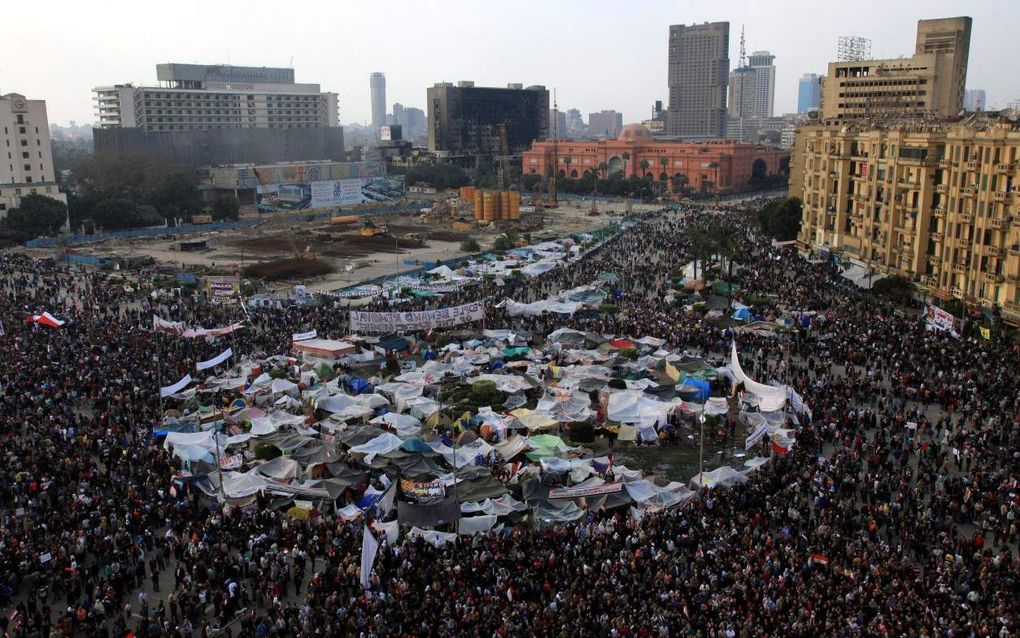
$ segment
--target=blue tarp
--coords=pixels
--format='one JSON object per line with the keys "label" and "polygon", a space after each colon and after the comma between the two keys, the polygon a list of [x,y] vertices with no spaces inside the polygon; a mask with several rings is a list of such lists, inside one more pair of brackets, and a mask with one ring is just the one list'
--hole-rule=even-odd
{"label": "blue tarp", "polygon": [[393,335],[380,338],[379,346],[386,350],[401,351],[408,349],[409,345],[405,338]]}
{"label": "blue tarp", "polygon": [[176,275],[176,279],[179,283],[186,284],[198,284],[198,279],[194,274],[188,273],[180,273]]}
{"label": "blue tarp", "polygon": [[682,382],[681,386],[691,386],[697,388],[698,390],[696,397],[698,400],[703,401],[707,400],[710,396],[711,392],[711,386],[708,381],[687,377]]}
{"label": "blue tarp", "polygon": [[360,394],[367,391],[370,392],[372,387],[370,383],[366,380],[358,377],[353,377],[348,381],[348,385],[352,392],[356,394]]}
{"label": "blue tarp", "polygon": [[432,448],[420,438],[413,438],[405,440],[399,448],[408,452],[429,453],[434,452]]}
{"label": "blue tarp", "polygon": [[751,317],[751,311],[747,308],[739,308],[730,316],[736,320],[749,320]]}

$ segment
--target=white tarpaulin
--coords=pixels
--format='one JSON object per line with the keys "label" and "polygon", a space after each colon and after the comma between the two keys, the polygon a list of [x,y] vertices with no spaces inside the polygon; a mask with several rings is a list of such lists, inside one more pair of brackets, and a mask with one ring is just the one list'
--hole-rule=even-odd
{"label": "white tarpaulin", "polygon": [[187,374],[179,381],[169,386],[161,387],[160,392],[161,399],[162,398],[175,394],[186,387],[192,382],[192,378],[190,374]]}
{"label": "white tarpaulin", "polygon": [[402,438],[406,438],[419,435],[421,428],[421,422],[416,418],[410,415],[391,412],[372,419],[368,423],[375,425],[385,425],[394,429],[397,435]]}
{"label": "white tarpaulin", "polygon": [[730,371],[738,383],[743,383],[746,390],[757,396],[759,401],[758,406],[761,411],[766,412],[780,410],[785,406],[787,399],[787,389],[783,386],[776,387],[756,382],[744,373],[740,364],[735,341],[732,343],[731,354]]}
{"label": "white tarpaulin", "polygon": [[371,312],[354,310],[350,311],[350,323],[351,331],[357,333],[403,333],[419,330],[429,330],[441,327],[447,327],[482,320],[485,314],[485,304],[481,301],[458,306],[433,310],[401,312]]}
{"label": "white tarpaulin", "polygon": [[453,533],[449,533],[430,530],[424,530],[417,527],[413,527],[406,536],[411,539],[420,537],[435,547],[441,547],[446,544],[456,541],[458,535]]}
{"label": "white tarpaulin", "polygon": [[222,363],[231,357],[233,353],[232,348],[228,347],[226,350],[211,359],[197,363],[196,367],[199,372],[216,366]]}
{"label": "white tarpaulin", "polygon": [[703,486],[707,488],[724,487],[745,482],[749,480],[745,474],[728,466],[723,466],[705,473],[703,479],[700,473],[695,475],[691,480],[692,485],[698,487]]}
{"label": "white tarpaulin", "polygon": [[350,448],[350,452],[366,454],[365,461],[370,464],[377,454],[385,454],[398,449],[403,442],[399,437],[389,432],[388,431],[361,445],[355,446]]}
{"label": "white tarpaulin", "polygon": [[672,404],[655,400],[643,392],[637,391],[619,391],[609,395],[607,410],[607,419],[612,422],[621,423],[639,424],[645,426],[664,425],[668,414],[673,408]]}
{"label": "white tarpaulin", "polygon": [[478,516],[463,517],[459,519],[458,528],[458,534],[471,536],[488,532],[497,522],[497,515],[480,515]]}
{"label": "white tarpaulin", "polygon": [[506,304],[507,313],[510,317],[525,316],[538,316],[546,312],[568,315],[573,315],[583,304],[576,302],[565,302],[552,299],[542,300],[531,303],[521,303],[507,299]]}

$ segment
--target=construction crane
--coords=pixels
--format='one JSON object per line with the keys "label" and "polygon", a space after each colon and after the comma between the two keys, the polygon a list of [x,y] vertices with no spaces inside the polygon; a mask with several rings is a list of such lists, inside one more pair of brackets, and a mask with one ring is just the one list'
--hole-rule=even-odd
{"label": "construction crane", "polygon": [[500,155],[498,156],[497,179],[497,190],[501,192],[507,190],[510,176],[509,159],[509,150],[506,125],[505,122],[497,125],[500,149]]}

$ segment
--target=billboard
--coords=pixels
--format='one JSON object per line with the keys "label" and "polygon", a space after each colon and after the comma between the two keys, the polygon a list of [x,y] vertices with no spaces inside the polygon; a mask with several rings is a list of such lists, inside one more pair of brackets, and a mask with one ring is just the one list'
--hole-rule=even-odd
{"label": "billboard", "polygon": [[282,210],[297,210],[331,208],[375,202],[387,202],[403,199],[405,192],[403,176],[385,177],[385,164],[378,162],[354,162],[267,166],[244,170],[245,176],[238,179],[255,190],[259,211],[270,212],[275,208]]}

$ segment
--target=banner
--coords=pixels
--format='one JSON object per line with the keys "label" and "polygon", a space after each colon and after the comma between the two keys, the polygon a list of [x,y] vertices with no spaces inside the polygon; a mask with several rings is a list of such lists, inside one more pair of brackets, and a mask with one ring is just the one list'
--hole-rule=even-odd
{"label": "banner", "polygon": [[221,456],[219,463],[220,469],[225,470],[233,469],[242,466],[243,455],[239,454],[235,454],[233,455]]}
{"label": "banner", "polygon": [[763,439],[767,431],[767,424],[759,424],[756,428],[745,440],[745,451],[748,450]]}
{"label": "banner", "polygon": [[296,342],[313,339],[317,338],[317,331],[313,329],[313,330],[307,332],[301,333],[292,333],[292,341]]}
{"label": "banner", "polygon": [[159,317],[160,316],[153,315],[153,331],[165,332],[175,334],[181,334],[185,328],[184,322],[175,322],[166,320]]}
{"label": "banner", "polygon": [[169,386],[161,387],[160,392],[161,399],[162,398],[175,394],[186,387],[192,382],[192,378],[190,374],[186,374],[181,380]]}
{"label": "banner", "polygon": [[419,503],[427,503],[443,499],[446,494],[446,487],[444,482],[438,479],[431,481],[423,482],[405,478],[400,479],[400,487],[403,494],[410,502]]}
{"label": "banner", "polygon": [[549,489],[549,499],[563,499],[608,494],[620,492],[623,488],[623,482],[608,482],[600,485],[589,487],[574,487]]}
{"label": "banner", "polygon": [[182,334],[183,337],[188,338],[216,337],[232,333],[234,331],[243,327],[243,322],[237,322],[226,327],[209,329],[201,328],[185,330]]}
{"label": "banner", "polygon": [[213,358],[206,361],[200,362],[197,363],[196,367],[198,371],[206,370],[206,369],[214,367],[222,363],[232,356],[232,348],[228,347],[225,351]]}
{"label": "banner", "polygon": [[207,282],[209,290],[212,295],[221,297],[230,296],[239,291],[240,287],[238,280],[236,278],[214,279],[209,278]]}
{"label": "banner", "polygon": [[404,312],[380,312],[350,311],[350,326],[352,332],[373,333],[400,333],[418,330],[427,330],[483,320],[485,313],[485,304],[481,301],[463,305],[435,310]]}
{"label": "banner", "polygon": [[959,319],[950,313],[932,304],[926,304],[925,313],[925,320],[927,325],[933,329],[950,332],[954,336],[959,336],[960,327],[960,323]]}
{"label": "banner", "polygon": [[363,588],[368,589],[370,586],[370,576],[378,549],[380,545],[366,523],[363,530],[363,543],[361,555],[360,576],[360,581]]}

